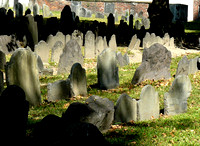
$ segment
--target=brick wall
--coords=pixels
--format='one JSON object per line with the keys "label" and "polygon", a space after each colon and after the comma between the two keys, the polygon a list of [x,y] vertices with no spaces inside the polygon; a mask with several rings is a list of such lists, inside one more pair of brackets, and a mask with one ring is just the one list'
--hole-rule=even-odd
{"label": "brick wall", "polygon": [[200,0],[194,0],[194,4],[193,13],[194,14],[193,17],[195,21],[199,16],[199,12]]}
{"label": "brick wall", "polygon": [[143,3],[137,3],[139,4],[135,4],[134,9],[135,13],[136,13],[140,14],[138,13],[142,11],[143,12],[143,16],[148,17],[148,13],[147,10],[149,6],[149,4]]}

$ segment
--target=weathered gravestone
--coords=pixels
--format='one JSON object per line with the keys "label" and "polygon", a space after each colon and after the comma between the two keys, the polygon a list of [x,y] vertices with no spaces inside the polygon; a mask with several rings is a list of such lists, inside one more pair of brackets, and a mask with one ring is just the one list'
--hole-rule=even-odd
{"label": "weathered gravestone", "polygon": [[21,3],[17,3],[15,6],[15,17],[18,18],[23,16],[23,5]]}
{"label": "weathered gravestone", "polygon": [[30,102],[28,103],[33,106],[40,104],[41,100],[40,84],[39,79],[37,61],[37,54],[31,51],[30,48],[24,49],[19,48],[19,49],[16,50],[11,57],[10,62],[7,63],[6,68],[6,77],[7,85],[17,85],[23,89],[26,95],[26,100]]}
{"label": "weathered gravestone", "polygon": [[51,35],[48,36],[47,41],[46,41],[49,46],[49,49],[52,49],[56,43],[56,42],[61,41],[63,43],[64,47],[65,45],[67,42],[66,43],[66,38],[64,34],[61,32],[57,32],[55,36]]}
{"label": "weathered gravestone", "polygon": [[27,38],[28,38],[28,44],[31,49],[34,50],[34,46],[38,43],[38,31],[37,22],[35,21],[33,16],[29,14],[27,15],[26,16],[28,20],[28,27],[27,25],[29,32],[29,34]]}
{"label": "weathered gravestone", "polygon": [[175,77],[176,76],[177,77],[179,75],[188,75],[189,73],[189,59],[188,61],[187,56],[185,56],[179,61],[178,66],[176,73]]}
{"label": "weathered gravestone", "polygon": [[174,115],[183,113],[187,112],[187,99],[190,95],[190,93],[192,89],[192,86],[189,77],[185,75],[180,75],[176,77],[169,91],[170,92],[165,93],[164,98],[164,114],[167,115]]}
{"label": "weathered gravestone", "polygon": [[187,73],[192,74],[196,74],[194,73],[198,72],[197,63],[199,59],[199,57],[195,57],[197,58],[191,59],[189,61],[189,72]]}
{"label": "weathered gravestone", "polygon": [[114,121],[117,122],[124,122],[126,123],[132,121],[137,121],[137,101],[126,94],[123,94],[118,98],[115,108]]}
{"label": "weathered gravestone", "polygon": [[109,44],[109,48],[110,48],[116,51],[117,49],[116,36],[113,34],[110,39]]}
{"label": "weathered gravestone", "polygon": [[57,41],[53,47],[52,50],[51,57],[51,61],[54,62],[59,63],[60,56],[63,52],[64,45],[61,41]]}
{"label": "weathered gravestone", "polygon": [[116,52],[113,50],[109,48],[107,48],[98,56],[97,63],[97,68],[98,80],[98,84],[101,89],[109,89],[116,88],[119,84],[118,70],[116,56]]}
{"label": "weathered gravestone", "polygon": [[154,44],[149,48],[145,48],[143,52],[142,60],[142,64],[137,68],[132,80],[132,84],[136,84],[141,82],[147,79],[151,79],[158,80],[163,78],[167,79],[171,78],[170,70],[171,58],[171,52],[166,49],[163,45],[159,44]]}
{"label": "weathered gravestone", "polygon": [[72,37],[70,37],[74,40],[76,40],[80,47],[83,45],[83,33],[82,32],[78,30],[74,30],[73,34],[72,32]]}
{"label": "weathered gravestone", "polygon": [[104,46],[104,41],[102,37],[100,36],[98,36],[96,40],[96,47],[95,45],[96,51],[96,56],[97,56],[105,49]]}
{"label": "weathered gravestone", "polygon": [[57,81],[53,83],[49,83],[47,87],[47,100],[50,101],[55,101],[63,99],[70,99],[68,98],[72,97],[71,89],[70,88],[70,84],[69,80],[61,80]]}
{"label": "weathered gravestone", "polygon": [[159,98],[158,94],[155,90],[151,85],[146,85],[142,90],[141,92],[140,99],[137,104],[138,114],[138,121],[151,120],[149,119],[155,118],[159,118],[159,111],[160,113],[159,106]]}
{"label": "weathered gravestone", "polygon": [[83,95],[81,96],[86,96],[87,94],[87,88],[86,73],[85,69],[83,68],[82,67],[80,63],[76,63],[72,66],[70,75],[68,79],[69,79],[70,83],[71,90],[74,96]]}
{"label": "weathered gravestone", "polygon": [[117,52],[116,56],[117,62],[119,66],[124,66],[129,64],[129,58],[127,53],[124,54],[124,57],[121,52]]}
{"label": "weathered gravestone", "polygon": [[83,62],[83,57],[80,46],[78,45],[77,41],[72,39],[68,42],[63,50],[63,53],[61,54],[58,66],[58,74],[67,73],[69,73],[73,64],[76,63],[80,63],[82,66]]}
{"label": "weathered gravestone", "polygon": [[44,4],[43,5],[42,9],[43,11],[43,17],[49,17],[50,15],[50,9],[48,5]]}
{"label": "weathered gravestone", "polygon": [[33,16],[36,17],[34,16],[39,15],[39,6],[36,2],[33,6]]}
{"label": "weathered gravestone", "polygon": [[49,54],[50,50],[49,46],[46,42],[42,40],[43,41],[41,41],[36,45],[35,46],[35,50],[34,50],[36,54],[40,56],[42,60],[43,63],[48,63],[49,61]]}
{"label": "weathered gravestone", "polygon": [[111,101],[107,98],[102,98],[98,96],[92,95],[94,96],[90,96],[86,101],[86,103],[94,112],[92,116],[88,118],[88,122],[87,120],[86,122],[94,124],[101,132],[106,132],[110,127],[114,119],[114,105],[112,101]]}
{"label": "weathered gravestone", "polygon": [[95,58],[96,51],[94,50],[96,50],[95,47],[95,36],[92,31],[87,31],[86,35],[85,36],[85,50],[84,57],[87,58]]}
{"label": "weathered gravestone", "polygon": [[137,35],[134,35],[131,40],[130,45],[129,43],[128,50],[129,50],[133,52],[135,50],[139,50],[140,44],[140,39],[137,39]]}

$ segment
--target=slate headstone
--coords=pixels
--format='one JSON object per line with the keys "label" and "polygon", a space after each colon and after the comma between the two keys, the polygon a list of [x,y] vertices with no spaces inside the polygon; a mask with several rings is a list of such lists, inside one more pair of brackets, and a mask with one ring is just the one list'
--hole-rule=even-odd
{"label": "slate headstone", "polygon": [[158,94],[155,90],[151,85],[146,85],[142,90],[141,92],[140,99],[137,104],[138,105],[137,110],[138,108],[138,121],[151,120],[153,118],[159,118],[159,111],[160,113],[159,106],[159,98]]}
{"label": "slate headstone", "polygon": [[117,122],[121,122],[126,123],[132,121],[137,121],[137,102],[136,100],[131,98],[131,97],[124,93],[124,94],[121,95],[118,99],[116,104],[115,109],[114,121]]}
{"label": "slate headstone", "polygon": [[57,81],[53,83],[49,83],[47,87],[47,100],[50,101],[55,101],[53,102],[63,99],[68,99],[72,97],[70,86],[70,82],[67,80],[68,81],[64,80],[60,80],[58,81]]}
{"label": "slate headstone", "polygon": [[188,75],[189,73],[189,59],[188,61],[187,56],[185,56],[179,61],[178,66],[176,73],[175,77],[176,76],[177,77],[179,75]]}
{"label": "slate headstone", "polygon": [[189,77],[186,75],[178,75],[173,82],[173,83],[169,91],[170,92],[165,93],[164,98],[164,114],[167,115],[174,115],[183,113],[187,112],[187,99],[190,95],[191,89],[192,91],[192,86]]}
{"label": "slate headstone", "polygon": [[58,74],[67,73],[69,73],[73,64],[76,63],[80,63],[82,66],[83,62],[83,57],[80,46],[79,45],[76,40],[73,40],[73,39],[68,42],[63,50],[63,53],[61,54],[58,66]]}
{"label": "slate headstone", "polygon": [[11,57],[10,62],[7,63],[6,68],[6,79],[7,85],[17,85],[23,89],[26,95],[26,99],[29,103],[32,107],[33,106],[40,104],[41,100],[40,84],[39,79],[38,69],[37,62],[37,54],[31,51],[30,48],[24,49],[19,48],[19,49],[16,50]]}
{"label": "slate headstone", "polygon": [[23,5],[21,3],[17,3],[15,6],[15,17],[18,18],[23,16]]}
{"label": "slate headstone", "polygon": [[158,80],[163,78],[167,79],[171,78],[170,68],[171,60],[171,52],[166,49],[163,45],[157,43],[157,44],[152,45],[150,48],[145,48],[143,52],[142,59],[142,64],[137,68],[132,80],[132,84],[136,84],[148,79],[153,80],[151,79]]}
{"label": "slate headstone", "polygon": [[98,80],[98,84],[101,89],[109,89],[116,88],[119,84],[118,68],[117,66],[116,53],[115,51],[109,48],[107,48],[98,56],[97,63],[97,68]]}
{"label": "slate headstone", "polygon": [[71,89],[74,96],[83,95],[81,96],[86,96],[87,94],[87,88],[86,73],[85,69],[83,68],[82,67],[80,63],[76,63],[72,66],[71,70],[70,77],[69,75],[70,85]]}

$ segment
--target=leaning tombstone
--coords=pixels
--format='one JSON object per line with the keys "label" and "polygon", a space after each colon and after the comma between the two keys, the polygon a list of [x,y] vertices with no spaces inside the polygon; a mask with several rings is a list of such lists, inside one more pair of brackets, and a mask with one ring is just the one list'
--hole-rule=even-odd
{"label": "leaning tombstone", "polygon": [[80,63],[82,66],[83,62],[83,57],[80,46],[79,45],[76,40],[73,40],[73,39],[68,42],[63,50],[63,52],[60,57],[58,67],[58,74],[66,73],[70,73],[71,68],[74,63]]}
{"label": "leaning tombstone", "polygon": [[69,79],[70,83],[71,90],[74,96],[79,96],[77,95],[86,96],[87,94],[87,88],[86,73],[85,69],[83,68],[82,67],[80,63],[76,63],[72,66],[70,75],[68,79]]}
{"label": "leaning tombstone", "polygon": [[95,58],[96,51],[94,50],[96,50],[95,47],[95,36],[92,31],[87,31],[86,35],[85,36],[85,50],[84,57],[87,58]]}
{"label": "leaning tombstone", "polygon": [[165,93],[164,98],[164,114],[167,115],[175,115],[187,112],[187,99],[190,95],[191,89],[192,91],[192,86],[189,77],[186,75],[178,75],[173,82],[173,83],[169,91],[170,92]]}
{"label": "leaning tombstone", "polygon": [[151,120],[153,118],[159,118],[159,111],[160,113],[159,106],[159,99],[158,92],[156,92],[154,88],[150,85],[146,85],[142,90],[141,92],[140,99],[137,104],[138,106],[138,121]]}
{"label": "leaning tombstone", "polygon": [[118,98],[115,108],[114,121],[117,122],[121,122],[126,123],[132,121],[137,121],[137,101],[126,94],[123,94]]}
{"label": "leaning tombstone", "polygon": [[16,50],[11,57],[10,61],[7,63],[6,68],[6,79],[7,85],[17,85],[23,89],[26,95],[26,100],[30,102],[28,103],[32,106],[35,106],[41,103],[41,97],[40,86],[38,69],[37,60],[37,54],[31,51],[30,48],[20,48]]}
{"label": "leaning tombstone", "polygon": [[97,68],[98,80],[98,84],[101,89],[109,89],[116,88],[119,84],[118,69],[117,64],[116,53],[113,49],[107,48],[98,56],[97,63]]}

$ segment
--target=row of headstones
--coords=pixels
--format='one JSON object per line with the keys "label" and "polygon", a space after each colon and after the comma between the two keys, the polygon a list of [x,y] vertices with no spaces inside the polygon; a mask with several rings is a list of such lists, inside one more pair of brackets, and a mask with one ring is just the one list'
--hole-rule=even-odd
{"label": "row of headstones", "polygon": [[[18,2],[15,7],[15,10],[16,18],[22,17],[23,15],[23,5],[22,4]],[[48,5],[44,4],[43,3],[42,9],[43,13],[43,17],[48,17],[52,15],[52,14]],[[32,8],[33,12],[33,16],[39,15],[39,13],[40,9],[38,4],[36,2],[34,5],[30,7],[30,11]]]}
{"label": "row of headstones", "polygon": [[143,39],[143,48],[148,48],[152,45],[156,43],[159,43],[163,45],[167,48],[169,49],[173,49],[175,48],[174,39],[172,36],[171,39],[168,33],[166,33],[162,39],[160,36],[156,36],[153,32],[151,35],[148,31]]}
{"label": "row of headstones", "polygon": [[[149,120],[157,118],[159,118],[160,113],[159,102],[159,95],[151,85],[147,85],[142,89],[141,93],[140,98],[138,101],[132,98],[126,94],[122,94],[117,101],[115,109],[115,122],[123,122],[138,121]],[[165,93],[164,96],[164,114],[167,115],[175,115],[187,112],[187,100],[190,95],[190,93],[192,89],[191,83],[189,77],[185,75],[180,75],[175,78],[175,79],[169,91],[170,92]]]}

